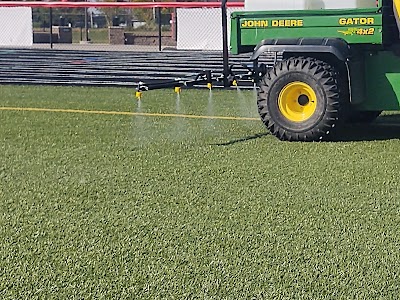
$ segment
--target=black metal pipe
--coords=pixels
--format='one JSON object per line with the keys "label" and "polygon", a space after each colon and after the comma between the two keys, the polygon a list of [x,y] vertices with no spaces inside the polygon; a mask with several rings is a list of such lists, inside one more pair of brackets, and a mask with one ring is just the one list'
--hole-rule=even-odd
{"label": "black metal pipe", "polygon": [[177,15],[177,10],[175,7],[174,12],[174,20],[173,18],[174,26],[174,40],[177,41],[178,30]]}
{"label": "black metal pipe", "polygon": [[227,9],[226,5],[228,0],[223,0],[221,3],[222,20],[223,48],[223,83],[224,87],[229,87],[229,82],[228,78],[230,74],[229,65],[229,57],[228,40],[228,36],[227,15]]}
{"label": "black metal pipe", "polygon": [[162,49],[162,32],[161,15],[161,8],[159,7],[157,7],[157,11],[158,27],[158,37],[159,51],[163,50]]}
{"label": "black metal pipe", "polygon": [[88,42],[89,40],[89,36],[88,31],[89,33],[88,26],[88,10],[89,9],[85,8],[85,14],[84,18],[85,26],[85,41]]}
{"label": "black metal pipe", "polygon": [[171,88],[184,85],[185,84],[179,81],[181,80],[168,80],[170,81],[151,83],[147,83],[149,84],[144,83],[140,83],[137,88],[138,91],[147,91],[161,89],[167,88]]}
{"label": "black metal pipe", "polygon": [[206,70],[208,71],[205,71],[204,75],[206,78],[207,83],[212,83],[212,74],[211,70]]}
{"label": "black metal pipe", "polygon": [[50,6],[49,11],[49,24],[50,34],[49,38],[50,48],[53,49],[53,29],[52,31],[53,17],[52,9]]}

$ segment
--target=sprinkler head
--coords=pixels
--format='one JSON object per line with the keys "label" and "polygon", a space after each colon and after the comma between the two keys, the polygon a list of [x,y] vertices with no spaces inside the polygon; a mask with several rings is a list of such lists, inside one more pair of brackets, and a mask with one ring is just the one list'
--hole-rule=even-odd
{"label": "sprinkler head", "polygon": [[140,91],[136,91],[135,95],[138,101],[140,101],[142,97],[142,92]]}
{"label": "sprinkler head", "polygon": [[207,83],[207,87],[210,91],[212,88],[212,83]]}
{"label": "sprinkler head", "polygon": [[175,87],[174,89],[175,93],[180,94],[181,92],[181,87]]}

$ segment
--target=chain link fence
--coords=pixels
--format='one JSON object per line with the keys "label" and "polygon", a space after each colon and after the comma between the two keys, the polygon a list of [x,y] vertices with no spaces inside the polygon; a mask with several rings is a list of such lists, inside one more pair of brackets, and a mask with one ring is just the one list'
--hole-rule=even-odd
{"label": "chain link fence", "polygon": [[[166,49],[189,50],[222,51],[222,16],[220,7],[209,8],[159,7],[137,7],[133,8],[119,7],[106,8],[92,7],[65,7],[59,8],[37,7],[1,7],[0,1],[0,47],[22,47],[85,50],[126,51],[161,51]],[[242,8],[228,8],[228,19],[232,10],[238,10]]]}

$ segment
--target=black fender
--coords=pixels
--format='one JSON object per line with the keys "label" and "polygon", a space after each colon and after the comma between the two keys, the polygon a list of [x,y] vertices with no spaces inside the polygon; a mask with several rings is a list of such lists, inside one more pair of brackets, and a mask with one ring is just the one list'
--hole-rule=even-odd
{"label": "black fender", "polygon": [[303,53],[328,53],[332,54],[339,60],[344,62],[347,61],[350,56],[350,48],[348,44],[345,40],[338,38],[300,38],[296,39],[266,39],[262,41],[256,46],[252,55],[251,60],[253,61],[257,60],[260,55],[266,52],[284,53]]}

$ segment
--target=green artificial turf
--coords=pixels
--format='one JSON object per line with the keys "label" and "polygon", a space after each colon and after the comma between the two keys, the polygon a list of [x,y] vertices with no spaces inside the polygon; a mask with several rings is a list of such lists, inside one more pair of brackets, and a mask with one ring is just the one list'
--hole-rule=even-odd
{"label": "green artificial turf", "polygon": [[[397,299],[400,294],[400,190],[399,182],[400,120],[399,114],[386,114],[373,125],[348,127],[336,142],[310,143],[286,143],[268,135],[260,121],[204,119],[171,117],[0,110],[0,299]],[[207,90],[185,90],[178,101],[172,90],[146,92],[139,108],[132,89],[28,86],[0,86],[0,107],[23,107],[226,116],[257,117],[253,91],[213,91],[212,97]]]}

